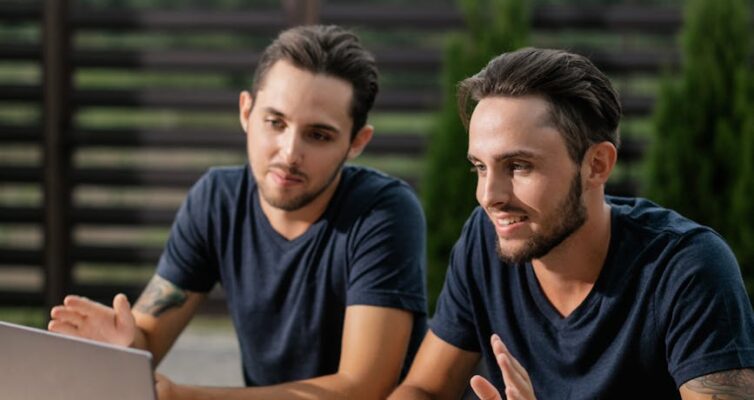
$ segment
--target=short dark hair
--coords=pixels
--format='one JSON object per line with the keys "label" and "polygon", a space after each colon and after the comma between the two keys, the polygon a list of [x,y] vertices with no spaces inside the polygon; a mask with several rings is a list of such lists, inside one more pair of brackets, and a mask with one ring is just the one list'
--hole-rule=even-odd
{"label": "short dark hair", "polygon": [[285,60],[298,67],[316,74],[324,74],[347,81],[352,85],[353,91],[350,113],[353,123],[351,138],[366,124],[367,116],[374,103],[378,90],[378,72],[373,55],[364,48],[355,34],[337,26],[311,25],[295,27],[282,32],[264,51],[261,56],[253,77],[252,95],[255,96],[263,82],[268,71],[278,60]]}
{"label": "short dark hair", "polygon": [[529,48],[525,48],[512,52],[504,53],[491,60],[485,68],[475,75],[458,83],[458,105],[461,118],[468,130],[471,109],[483,98],[497,96],[516,97],[530,95],[543,96],[550,106],[550,115],[553,124],[564,136],[570,157],[577,163],[581,162],[586,151],[592,144],[608,141],[618,147],[620,141],[618,127],[622,111],[617,93],[606,76],[586,57],[560,50]]}

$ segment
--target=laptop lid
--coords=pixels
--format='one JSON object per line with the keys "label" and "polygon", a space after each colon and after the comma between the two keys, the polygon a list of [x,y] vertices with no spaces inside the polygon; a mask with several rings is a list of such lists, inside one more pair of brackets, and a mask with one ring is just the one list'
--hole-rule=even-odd
{"label": "laptop lid", "polygon": [[0,321],[0,391],[2,398],[18,400],[155,400],[154,379],[149,352],[110,345]]}

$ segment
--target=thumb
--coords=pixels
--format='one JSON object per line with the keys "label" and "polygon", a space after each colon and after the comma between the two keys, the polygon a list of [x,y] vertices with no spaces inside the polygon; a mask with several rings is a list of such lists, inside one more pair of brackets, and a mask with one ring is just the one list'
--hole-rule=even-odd
{"label": "thumb", "polygon": [[130,303],[125,295],[120,293],[115,296],[113,303],[113,308],[115,312],[115,323],[118,330],[132,331],[135,326],[135,321],[131,311]]}

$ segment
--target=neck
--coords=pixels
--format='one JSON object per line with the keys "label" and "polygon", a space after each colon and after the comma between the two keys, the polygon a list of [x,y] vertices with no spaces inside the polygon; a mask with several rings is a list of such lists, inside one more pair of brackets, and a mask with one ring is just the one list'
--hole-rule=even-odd
{"label": "neck", "polygon": [[271,206],[264,198],[259,191],[261,209],[275,231],[288,240],[292,240],[300,236],[307,231],[309,227],[317,221],[325,211],[337,188],[341,177],[341,172],[324,191],[309,203],[298,209],[291,211],[285,210]]}
{"label": "neck", "polygon": [[592,289],[603,267],[609,247],[610,239],[610,207],[604,201],[604,196],[600,196],[587,206],[588,214],[586,222],[575,232],[544,257],[532,261],[533,268],[540,285],[549,301],[563,316],[567,316],[582,303]]}

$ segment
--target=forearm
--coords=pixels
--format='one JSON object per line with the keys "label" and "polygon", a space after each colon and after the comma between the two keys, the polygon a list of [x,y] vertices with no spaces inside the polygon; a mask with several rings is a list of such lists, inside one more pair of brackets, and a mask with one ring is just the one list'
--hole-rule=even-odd
{"label": "forearm", "polygon": [[276,400],[290,399],[296,400],[335,399],[384,399],[389,391],[385,392],[369,385],[369,379],[356,380],[340,373],[305,380],[264,387],[230,388],[204,387],[180,385],[174,385],[168,399],[185,400],[251,400],[255,399]]}

